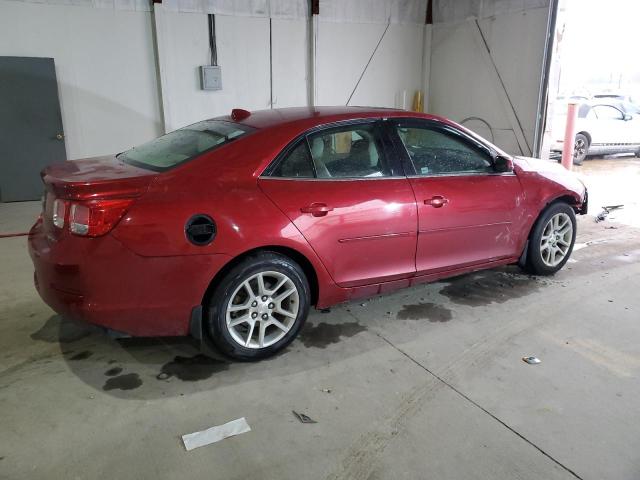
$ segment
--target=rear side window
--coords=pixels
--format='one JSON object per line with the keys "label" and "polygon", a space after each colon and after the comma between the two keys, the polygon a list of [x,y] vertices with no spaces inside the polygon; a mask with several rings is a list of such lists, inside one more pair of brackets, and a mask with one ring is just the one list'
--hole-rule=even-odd
{"label": "rear side window", "polygon": [[308,142],[318,178],[361,178],[389,176],[390,172],[387,167],[377,128],[372,124],[359,124],[322,131],[308,136]]}
{"label": "rear side window", "polygon": [[254,130],[249,127],[235,123],[217,120],[207,120],[177,130],[149,142],[126,151],[118,155],[119,159],[129,164],[156,171],[163,171],[174,167],[203,153],[212,150],[232,141]]}
{"label": "rear side window", "polygon": [[294,178],[314,178],[314,172],[312,160],[307,146],[306,139],[303,139],[278,165],[271,175],[275,177]]}
{"label": "rear side window", "polygon": [[385,177],[391,175],[384,153],[380,137],[379,128],[376,124],[368,123],[364,124],[360,123],[346,126],[330,128],[304,136],[293,149],[286,153],[269,175],[273,177],[294,178],[317,178],[321,179],[344,178],[366,178]]}

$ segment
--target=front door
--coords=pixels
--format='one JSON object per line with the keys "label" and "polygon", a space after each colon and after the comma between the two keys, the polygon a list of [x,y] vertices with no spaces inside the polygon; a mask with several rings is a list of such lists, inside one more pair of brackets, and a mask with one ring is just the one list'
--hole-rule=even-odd
{"label": "front door", "polygon": [[53,58],[0,57],[0,201],[36,200],[41,197],[43,189],[39,174],[46,165],[66,160],[65,147],[54,62]]}
{"label": "front door", "polygon": [[492,156],[489,148],[465,133],[447,125],[421,120],[397,121],[395,131],[409,169],[409,179],[415,192],[419,219],[416,258],[417,274],[432,273],[455,269],[518,255],[518,228],[521,224],[519,204],[522,200],[522,190],[518,179],[513,172],[499,173],[494,170]]}
{"label": "front door", "polygon": [[624,113],[619,109],[610,105],[594,105],[587,117],[591,127],[588,132],[592,135],[592,144],[596,150],[600,148],[609,151],[624,150],[629,148],[630,145],[638,141],[633,139],[633,122],[625,120]]}
{"label": "front door", "polygon": [[412,276],[415,272],[415,256],[417,219],[414,195],[410,184],[385,148],[380,127],[376,122],[360,122],[317,131],[300,139],[282,154],[273,168],[259,179],[259,186],[291,220],[313,248],[337,284],[346,287],[377,283]]}

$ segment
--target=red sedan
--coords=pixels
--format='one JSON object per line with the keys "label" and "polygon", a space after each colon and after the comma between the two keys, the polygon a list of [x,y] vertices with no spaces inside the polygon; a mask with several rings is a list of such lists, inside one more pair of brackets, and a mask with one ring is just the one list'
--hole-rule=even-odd
{"label": "red sedan", "polygon": [[238,359],[256,359],[271,355],[291,342],[300,330],[312,305],[318,308],[471,271],[516,263],[534,274],[549,275],[563,267],[571,253],[576,233],[576,213],[587,213],[587,191],[575,176],[553,163],[510,156],[463,127],[440,117],[396,110],[335,107],[281,109],[253,112],[234,110],[231,115],[199,122],[117,155],[55,164],[42,171],[45,188],[44,212],[30,231],[29,246],[35,269],[35,284],[41,296],[56,312],[129,335],[142,336],[192,335],[212,341],[225,353]]}

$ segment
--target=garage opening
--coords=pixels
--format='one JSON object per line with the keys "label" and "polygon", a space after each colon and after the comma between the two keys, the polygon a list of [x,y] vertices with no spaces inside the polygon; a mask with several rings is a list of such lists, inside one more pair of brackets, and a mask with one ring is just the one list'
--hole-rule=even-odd
{"label": "garage opening", "polygon": [[637,218],[635,189],[640,153],[640,65],[630,54],[630,46],[635,45],[637,29],[636,20],[640,14],[640,3],[630,0],[619,0],[606,7],[600,2],[592,0],[582,1],[566,0],[559,3],[549,73],[548,97],[542,157],[558,161],[562,150],[569,103],[576,105],[576,118],[573,165],[577,174],[593,187],[590,191],[595,208],[624,204],[625,208],[615,214],[618,218],[635,223]]}

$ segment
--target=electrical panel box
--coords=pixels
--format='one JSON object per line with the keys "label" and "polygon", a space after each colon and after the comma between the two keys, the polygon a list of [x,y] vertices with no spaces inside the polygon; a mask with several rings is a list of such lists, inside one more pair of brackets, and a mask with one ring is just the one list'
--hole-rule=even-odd
{"label": "electrical panel box", "polygon": [[221,90],[222,88],[221,67],[216,65],[217,66],[206,65],[208,66],[200,66],[201,86],[202,90]]}

